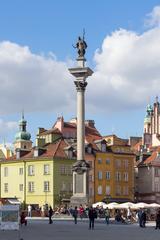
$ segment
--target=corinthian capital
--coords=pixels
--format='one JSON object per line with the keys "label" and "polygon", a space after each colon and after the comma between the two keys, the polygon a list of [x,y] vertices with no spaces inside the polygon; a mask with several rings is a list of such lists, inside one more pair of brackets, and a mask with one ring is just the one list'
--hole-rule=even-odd
{"label": "corinthian capital", "polygon": [[74,81],[74,82],[76,86],[76,90],[79,91],[85,91],[86,85],[87,87],[87,82],[85,81]]}

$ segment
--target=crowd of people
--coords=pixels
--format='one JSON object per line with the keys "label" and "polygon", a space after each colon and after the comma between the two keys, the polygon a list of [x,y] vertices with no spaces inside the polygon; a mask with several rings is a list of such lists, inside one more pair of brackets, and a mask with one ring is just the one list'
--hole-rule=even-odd
{"label": "crowd of people", "polygon": [[[98,206],[94,209],[91,205],[90,208],[88,205],[82,206],[82,205],[74,207],[71,206],[67,207],[67,205],[63,205],[52,210],[52,207],[44,207],[44,208],[43,212],[42,209],[38,209],[39,213],[40,211],[41,216],[45,217],[45,216],[49,218],[49,224],[52,224],[53,222],[52,220],[53,216],[60,215],[58,216],[65,215],[72,216],[75,224],[77,224],[77,219],[80,218],[80,219],[87,218],[89,219],[89,229],[94,229],[94,222],[96,218],[104,218],[105,221],[107,225],[110,223],[110,219],[111,219],[118,223],[131,223],[138,222],[140,227],[144,228],[146,226],[146,222],[147,220],[151,220],[150,215],[147,210],[143,209],[141,209],[134,211],[129,208],[127,209],[117,209],[111,210],[107,208],[105,209],[102,207]],[[31,205],[28,205],[27,212],[23,211],[21,213],[20,217],[20,221],[21,225],[23,224],[27,225],[27,223],[26,216],[31,217],[32,217],[32,209]],[[154,215],[154,219],[156,223],[156,225],[155,229],[160,229],[160,210],[158,209],[156,213]]]}

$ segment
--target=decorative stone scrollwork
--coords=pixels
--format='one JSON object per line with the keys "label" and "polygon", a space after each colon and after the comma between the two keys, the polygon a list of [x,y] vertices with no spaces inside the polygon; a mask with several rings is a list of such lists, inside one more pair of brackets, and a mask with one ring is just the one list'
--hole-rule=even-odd
{"label": "decorative stone scrollwork", "polygon": [[74,81],[74,82],[76,86],[76,90],[79,91],[85,91],[86,85],[87,87],[87,82],[83,81]]}
{"label": "decorative stone scrollwork", "polygon": [[77,161],[74,165],[73,163],[72,170],[74,171],[78,173],[78,174],[82,174],[87,171],[89,171],[87,170],[91,167],[90,166],[85,160],[81,160]]}

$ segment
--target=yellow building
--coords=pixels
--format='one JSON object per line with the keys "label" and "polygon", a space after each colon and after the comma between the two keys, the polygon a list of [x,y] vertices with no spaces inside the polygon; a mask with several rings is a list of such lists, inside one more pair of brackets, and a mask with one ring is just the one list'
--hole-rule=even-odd
{"label": "yellow building", "polygon": [[53,206],[53,160],[43,159],[31,159],[23,158],[21,159],[5,160],[1,162],[1,198],[11,198],[15,197],[19,199],[20,202],[24,202],[28,204],[37,205],[41,206],[47,203]]}
{"label": "yellow building", "polygon": [[[107,202],[114,201],[118,202],[133,201],[134,199],[134,160],[135,156],[132,152],[130,148],[131,147],[127,145],[127,141],[122,139],[122,141],[114,135],[103,138],[109,142],[105,148],[101,149],[103,151],[96,153],[95,168],[95,202],[98,202],[104,200]],[[104,145],[104,139],[103,142]],[[102,140],[101,143],[102,145]],[[116,140],[116,145],[115,143]]]}
{"label": "yellow building", "polygon": [[[16,197],[21,203],[24,202],[33,206],[34,205],[41,207],[46,204],[50,205],[53,207],[62,203],[63,200],[68,201],[72,195],[72,166],[76,159],[73,148],[61,135],[61,133],[57,133],[57,130],[53,129],[50,133],[50,131],[45,133],[46,138],[41,139],[38,133],[37,138],[37,146],[32,148],[32,141],[30,140],[31,136],[26,130],[26,122],[23,115],[19,123],[19,131],[16,135],[14,144],[15,148],[15,155],[8,158],[2,157],[0,163],[0,198],[12,198]],[[53,138],[49,138],[51,133]]]}

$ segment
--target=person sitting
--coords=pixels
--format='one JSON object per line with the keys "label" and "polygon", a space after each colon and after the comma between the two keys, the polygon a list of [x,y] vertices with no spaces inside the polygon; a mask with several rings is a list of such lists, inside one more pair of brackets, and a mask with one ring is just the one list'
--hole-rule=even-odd
{"label": "person sitting", "polygon": [[20,216],[20,223],[22,227],[23,223],[26,227],[27,223],[26,216],[24,212],[22,211],[21,215]]}

